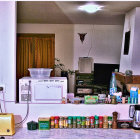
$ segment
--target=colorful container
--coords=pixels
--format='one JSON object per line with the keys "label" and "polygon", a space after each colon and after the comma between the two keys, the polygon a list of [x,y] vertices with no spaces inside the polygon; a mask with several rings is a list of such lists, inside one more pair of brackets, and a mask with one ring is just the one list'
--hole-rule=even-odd
{"label": "colorful container", "polygon": [[49,130],[50,128],[50,118],[39,118],[38,120],[39,130]]}

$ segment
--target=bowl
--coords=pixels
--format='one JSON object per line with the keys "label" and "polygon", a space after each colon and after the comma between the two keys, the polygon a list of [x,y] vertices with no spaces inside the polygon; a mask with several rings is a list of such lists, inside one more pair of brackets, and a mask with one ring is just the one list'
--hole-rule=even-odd
{"label": "bowl", "polygon": [[43,78],[50,77],[51,71],[54,69],[46,68],[30,68],[28,69],[30,73],[30,76],[33,78]]}

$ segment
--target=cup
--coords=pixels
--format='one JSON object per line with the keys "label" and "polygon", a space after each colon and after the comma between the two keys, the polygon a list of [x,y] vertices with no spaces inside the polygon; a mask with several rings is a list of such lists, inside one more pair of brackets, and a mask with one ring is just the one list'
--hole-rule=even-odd
{"label": "cup", "polygon": [[122,104],[125,104],[125,97],[122,97]]}

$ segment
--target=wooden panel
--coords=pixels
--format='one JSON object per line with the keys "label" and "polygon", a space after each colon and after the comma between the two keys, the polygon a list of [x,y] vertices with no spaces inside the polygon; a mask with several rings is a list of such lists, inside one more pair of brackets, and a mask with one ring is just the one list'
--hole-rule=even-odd
{"label": "wooden panel", "polygon": [[138,75],[126,76],[125,74],[118,72],[115,73],[116,77],[116,81],[117,80],[125,84],[140,84],[140,75]]}

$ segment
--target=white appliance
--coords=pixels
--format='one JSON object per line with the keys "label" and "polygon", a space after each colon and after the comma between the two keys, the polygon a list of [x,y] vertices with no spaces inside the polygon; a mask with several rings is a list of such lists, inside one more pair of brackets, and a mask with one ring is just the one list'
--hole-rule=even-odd
{"label": "white appliance", "polygon": [[92,57],[79,57],[78,65],[78,69],[80,73],[92,73],[90,72],[94,71],[94,61]]}
{"label": "white appliance", "polygon": [[66,100],[67,98],[67,78],[65,77],[56,77],[42,78],[38,78],[24,77],[20,79],[19,80],[19,102],[22,103],[27,103],[27,98],[30,104],[31,103],[61,103],[63,97],[65,97]]}

